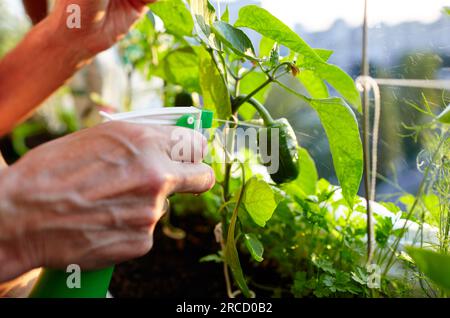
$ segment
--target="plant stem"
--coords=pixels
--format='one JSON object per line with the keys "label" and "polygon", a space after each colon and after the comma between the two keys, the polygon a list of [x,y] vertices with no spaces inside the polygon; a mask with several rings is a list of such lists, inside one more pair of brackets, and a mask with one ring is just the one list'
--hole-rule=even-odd
{"label": "plant stem", "polygon": [[371,201],[370,195],[371,191],[370,186],[370,148],[369,131],[370,127],[369,120],[370,115],[369,106],[369,101],[368,92],[366,88],[364,88],[363,96],[362,100],[363,108],[363,123],[362,127],[363,139],[363,159],[364,163],[363,167],[364,171],[364,187],[365,191],[364,195],[366,202],[367,226],[367,261],[368,265],[372,261],[373,255],[374,233],[373,235],[373,218],[370,201]]}
{"label": "plant stem", "polygon": [[223,189],[224,187],[224,200],[227,201],[229,200],[229,182],[231,178],[231,171],[232,163],[226,163],[225,167],[224,184]]}
{"label": "plant stem", "polygon": [[229,202],[225,201],[226,203],[222,204],[222,205],[219,209],[219,213],[221,216],[222,232],[222,236],[220,242],[223,258],[224,258],[223,263],[223,267],[224,279],[225,281],[227,294],[229,298],[232,298],[233,296],[231,285],[229,272],[225,257],[226,253],[225,246],[225,241],[226,237],[225,233],[227,233],[227,228],[226,224],[227,220],[226,217],[228,213],[227,212],[227,206],[233,202],[227,201]]}
{"label": "plant stem", "polygon": [[394,247],[386,265],[386,267],[382,275],[385,276],[390,268],[392,264],[393,259],[398,248],[399,243],[403,236],[408,222],[412,215],[417,205],[421,199],[428,177],[430,173],[432,164],[435,162],[440,150],[446,139],[447,138],[442,138],[432,156],[432,159],[426,169],[422,180],[420,184],[414,201],[406,217],[405,222],[401,230],[401,234],[397,238],[394,243]]}
{"label": "plant stem", "polygon": [[228,82],[227,80],[226,69],[222,70],[221,69],[219,66],[219,64],[214,54],[213,49],[207,49],[207,50],[211,57],[224,82],[226,86]]}
{"label": "plant stem", "polygon": [[[272,71],[268,71],[273,73],[272,74],[271,76],[269,75],[271,78],[275,79],[276,77],[278,78],[281,76],[276,76],[276,72],[282,67],[286,66],[291,67],[291,62],[284,62],[276,66]],[[283,75],[287,73],[289,73],[289,69],[288,71],[282,73]]]}
{"label": "plant stem", "polygon": [[[225,155],[226,161],[225,165],[224,186],[223,185],[224,193],[224,199],[226,203],[230,198],[228,197],[230,196],[229,189],[229,184],[231,177],[231,170],[233,162],[232,163],[231,157],[234,150],[234,130],[237,126],[237,124],[233,123],[230,128],[232,129],[231,132],[233,134],[229,138],[228,133],[224,136],[225,140],[224,139],[225,146]],[[235,114],[229,119],[233,119],[235,118],[237,114]],[[232,141],[228,142],[230,138]]]}
{"label": "plant stem", "polygon": [[[233,297],[230,280],[228,265],[226,258],[226,250],[227,234],[230,229],[227,225],[227,212],[222,213],[222,251],[224,259],[224,265],[223,269],[224,273],[224,277],[226,285],[227,294],[229,298]],[[224,202],[228,202],[230,199],[229,187],[231,176],[231,171],[233,163],[234,162],[228,161],[225,164],[225,171],[223,189],[223,198]],[[228,144],[227,142],[227,138],[226,136],[225,145],[225,152],[229,152],[226,148]],[[233,141],[231,146],[233,149]],[[228,158],[228,155],[226,155],[226,158]],[[227,209],[224,210],[227,211]]]}
{"label": "plant stem", "polygon": [[228,228],[228,232],[226,234],[224,257],[225,262],[229,265],[229,260],[226,258],[231,257],[233,260],[235,268],[231,267],[236,281],[242,292],[245,297],[249,297],[249,291],[244,279],[241,266],[240,268],[239,258],[236,246],[235,234],[235,230],[238,219],[238,214],[239,208],[242,202],[246,186],[245,183],[245,169],[242,163],[239,162],[242,170],[242,185],[238,195],[236,203],[230,220],[230,224]]}
{"label": "plant stem", "polygon": [[310,103],[312,99],[305,96],[297,92],[291,88],[281,82],[277,80],[274,80],[274,82],[278,84],[281,87],[287,91],[298,97],[304,101],[308,103]]}
{"label": "plant stem", "polygon": [[235,96],[234,94],[235,97],[239,95],[240,91],[240,81],[241,81],[240,79],[236,79],[235,82],[235,88],[234,92]]}
{"label": "plant stem", "polygon": [[[229,272],[227,264],[225,260],[223,263],[224,279],[225,277],[226,289],[228,298],[233,298],[233,293],[231,288],[231,284]],[[224,254],[225,252],[225,248],[224,244],[222,250]]]}
{"label": "plant stem", "polygon": [[219,56],[223,66],[224,73],[225,79],[225,83],[228,83],[228,75],[227,66],[224,56],[220,53],[218,53]]}
{"label": "plant stem", "polygon": [[253,97],[273,81],[273,79],[272,78],[268,78],[268,79],[253,91],[249,94],[244,96],[245,95],[242,95],[242,99],[237,98],[235,99],[236,103],[232,105],[232,110],[234,114],[237,110],[238,110],[240,106],[246,103],[247,101]]}
{"label": "plant stem", "polygon": [[263,120],[265,125],[266,126],[270,126],[274,124],[275,122],[274,120],[266,108],[254,98],[250,98],[250,99],[246,101],[253,106],[257,111]]}
{"label": "plant stem", "polygon": [[256,66],[253,66],[253,67],[240,76],[238,76],[238,79],[241,80],[243,79],[250,74],[256,69]]}
{"label": "plant stem", "polygon": [[[273,74],[271,75],[267,73],[266,74],[268,77],[266,81],[259,86],[253,91],[242,99],[236,99],[236,103],[232,106],[232,111],[235,112],[239,109],[239,107],[246,103],[246,102],[257,94],[268,85],[274,82],[277,82],[278,79],[288,73],[290,72],[288,71],[283,72],[275,77],[276,73],[280,67],[281,66],[283,66],[287,63],[284,63],[279,65],[273,70]],[[246,75],[252,71],[250,71],[245,74]],[[244,76],[240,78],[241,80]]]}

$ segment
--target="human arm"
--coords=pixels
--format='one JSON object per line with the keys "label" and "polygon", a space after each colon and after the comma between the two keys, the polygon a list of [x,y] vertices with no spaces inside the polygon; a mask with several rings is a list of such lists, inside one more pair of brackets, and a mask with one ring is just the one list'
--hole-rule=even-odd
{"label": "human arm", "polygon": [[[145,11],[147,3],[155,2],[152,0],[103,0],[99,1],[83,0],[58,0],[54,9],[51,14],[29,32],[18,46],[4,57],[0,62],[0,137],[10,131],[18,122],[22,120],[78,70],[98,53],[110,47],[127,32],[130,27]],[[67,6],[71,4],[79,5],[81,14],[81,29],[71,29],[66,26],[67,14]]]}

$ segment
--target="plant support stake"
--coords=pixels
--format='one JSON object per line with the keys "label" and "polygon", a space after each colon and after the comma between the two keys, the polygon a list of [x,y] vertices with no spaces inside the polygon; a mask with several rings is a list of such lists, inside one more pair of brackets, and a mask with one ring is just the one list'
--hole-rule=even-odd
{"label": "plant support stake", "polygon": [[[373,256],[373,243],[374,239],[373,230],[373,218],[370,203],[370,178],[369,173],[370,173],[369,142],[370,117],[369,104],[369,93],[365,84],[363,90],[362,106],[363,110],[363,145],[364,167],[364,182],[367,217],[367,264],[370,264]],[[363,35],[362,42],[362,76],[366,77],[369,76],[369,66],[367,58],[368,40],[367,8],[368,0],[365,0],[364,5]]]}

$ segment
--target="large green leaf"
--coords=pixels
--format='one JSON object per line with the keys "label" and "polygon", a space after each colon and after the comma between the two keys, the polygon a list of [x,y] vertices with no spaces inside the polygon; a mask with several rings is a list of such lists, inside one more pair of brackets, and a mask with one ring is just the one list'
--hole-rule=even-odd
{"label": "large green leaf", "polygon": [[227,23],[222,21],[217,21],[213,23],[212,29],[215,35],[229,48],[234,52],[239,55],[245,57],[249,59],[256,60],[255,50],[251,41],[247,36],[242,30],[238,29]]}
{"label": "large green leaf", "polygon": [[231,114],[231,107],[230,96],[226,85],[217,67],[209,53],[202,48],[199,52],[199,76],[201,89],[205,108],[208,109],[213,110],[219,119],[227,119]]}
{"label": "large green leaf", "polygon": [[313,71],[307,70],[303,70],[299,73],[298,77],[300,81],[308,92],[311,97],[317,99],[323,99],[329,97],[328,89],[326,85],[322,79],[316,75]]}
{"label": "large green leaf", "polygon": [[441,254],[433,251],[411,247],[407,247],[406,249],[408,253],[413,259],[420,270],[434,282],[439,286],[445,290],[450,292],[450,255]]}
{"label": "large green leaf", "polygon": [[299,175],[295,181],[282,185],[282,189],[289,194],[302,198],[311,195],[315,195],[317,186],[316,185],[318,181],[318,173],[314,161],[306,149],[302,148],[298,148],[299,158],[299,165],[300,171]]}
{"label": "large green leaf", "polygon": [[276,82],[282,87],[289,92],[297,96],[304,101],[310,104],[317,112],[327,135],[333,160],[335,171],[342,188],[343,196],[350,207],[353,207],[354,197],[358,191],[361,180],[363,169],[363,153],[357,120],[351,108],[341,98],[313,99],[307,97],[280,82]]}
{"label": "large green leaf", "polygon": [[309,101],[310,105],[316,110],[327,135],[333,160],[335,171],[342,189],[343,195],[348,204],[352,207],[354,198],[359,188],[362,176],[363,168],[363,151],[359,131],[358,124],[354,114],[350,107],[341,98],[331,98],[327,99],[314,99]]}
{"label": "large green leaf", "polygon": [[185,4],[182,0],[160,0],[150,6],[150,7],[153,12],[161,18],[164,23],[165,28],[168,33],[173,34],[180,37],[187,36],[191,36],[194,27],[194,23],[191,15]]}
{"label": "large green leaf", "polygon": [[196,52],[190,47],[184,47],[186,48],[181,48],[168,53],[162,61],[157,70],[155,70],[155,75],[159,76],[173,84],[181,85],[185,90],[192,92],[200,92],[199,77],[199,59]]}
{"label": "large green leaf", "polygon": [[332,64],[320,64],[317,66],[312,65],[311,70],[317,67],[316,74],[321,78],[326,81],[337,90],[337,92],[356,108],[360,112],[362,108],[361,103],[360,94],[356,88],[355,84],[353,80],[350,76],[337,66]]}
{"label": "large green leaf", "polygon": [[323,61],[328,61],[331,56],[334,52],[331,50],[323,49],[319,48],[315,48],[314,51],[320,56]]}
{"label": "large green leaf", "polygon": [[264,250],[262,243],[259,241],[255,234],[251,233],[244,235],[244,240],[245,244],[251,255],[256,261],[261,262],[263,261],[263,257],[262,257]]}
{"label": "large green leaf", "polygon": [[254,30],[262,35],[271,39],[299,54],[301,58],[298,62],[300,67],[314,71],[321,79],[325,80],[331,85],[347,100],[357,109],[361,111],[361,105],[360,96],[351,77],[335,65],[327,64],[321,56],[328,57],[328,53],[318,50],[313,49],[297,34],[282,22],[271,14],[266,10],[255,5],[250,5],[242,8],[239,13],[239,17],[235,25],[237,27],[246,27]]}
{"label": "large green leaf", "polygon": [[299,148],[299,158],[300,172],[298,177],[293,183],[298,186],[303,190],[305,194],[310,195],[314,195],[316,192],[316,184],[318,180],[318,173],[314,161],[306,149],[302,148]]}
{"label": "large green leaf", "polygon": [[323,62],[319,55],[299,36],[287,26],[268,12],[268,11],[256,5],[248,5],[250,6],[245,6],[240,9],[238,19],[235,24],[236,27],[246,27],[254,30],[266,37],[286,46],[293,51],[301,54],[312,61],[316,61]]}
{"label": "large green leaf", "polygon": [[273,191],[272,189],[266,182],[253,177],[247,183],[245,188],[245,192],[243,200],[244,205],[247,211],[257,225],[264,227],[266,223],[272,216],[277,204],[276,203]]}
{"label": "large green leaf", "polygon": [[440,122],[448,124],[450,124],[450,103],[438,116],[437,118]]}

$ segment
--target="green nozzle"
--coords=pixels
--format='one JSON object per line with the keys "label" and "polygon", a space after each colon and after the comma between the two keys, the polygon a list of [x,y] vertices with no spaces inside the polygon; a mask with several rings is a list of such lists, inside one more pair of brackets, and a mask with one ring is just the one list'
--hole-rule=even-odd
{"label": "green nozzle", "polygon": [[182,127],[184,127],[192,129],[198,128],[203,129],[211,128],[213,123],[213,115],[214,115],[213,111],[207,110],[202,110],[201,113],[200,123],[198,123],[194,116],[191,114],[186,114],[180,117],[177,121],[176,125]]}
{"label": "green nozzle", "polygon": [[202,110],[201,119],[201,125],[203,129],[211,128],[213,123],[213,118],[214,114],[213,111],[207,110]]}

